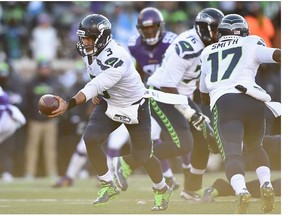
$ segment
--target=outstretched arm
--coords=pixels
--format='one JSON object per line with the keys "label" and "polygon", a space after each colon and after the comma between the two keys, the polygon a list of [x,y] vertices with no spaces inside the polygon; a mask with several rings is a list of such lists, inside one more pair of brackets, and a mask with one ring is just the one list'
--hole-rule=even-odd
{"label": "outstretched arm", "polygon": [[51,115],[48,115],[49,118],[53,118],[62,115],[68,110],[80,104],[82,104],[86,102],[86,97],[80,90],[75,96],[68,101],[66,101],[59,96],[55,96],[55,97],[59,102],[59,106],[57,110],[53,111]]}

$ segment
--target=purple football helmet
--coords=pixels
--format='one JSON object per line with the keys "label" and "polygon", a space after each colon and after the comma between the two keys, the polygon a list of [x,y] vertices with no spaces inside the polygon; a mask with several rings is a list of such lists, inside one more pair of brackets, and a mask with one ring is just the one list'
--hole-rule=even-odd
{"label": "purple football helmet", "polygon": [[138,18],[137,24],[136,26],[141,36],[143,41],[147,43],[149,45],[155,45],[160,39],[164,31],[164,27],[165,23],[161,12],[157,9],[153,7],[149,7],[145,8],[139,13]]}

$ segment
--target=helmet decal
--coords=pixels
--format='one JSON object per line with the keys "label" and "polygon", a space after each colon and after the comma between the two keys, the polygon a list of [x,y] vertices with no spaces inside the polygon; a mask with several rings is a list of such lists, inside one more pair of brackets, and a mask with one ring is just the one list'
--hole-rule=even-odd
{"label": "helmet decal", "polygon": [[245,19],[241,16],[237,14],[228,14],[230,15],[226,15],[219,24],[218,27],[218,38],[219,38],[226,35],[233,35],[240,36],[244,37],[249,35],[249,28],[247,23]]}
{"label": "helmet decal", "polygon": [[98,27],[99,31],[105,30],[106,29],[110,29],[111,27],[111,23],[106,20],[103,20],[103,21],[99,23],[97,27]]}

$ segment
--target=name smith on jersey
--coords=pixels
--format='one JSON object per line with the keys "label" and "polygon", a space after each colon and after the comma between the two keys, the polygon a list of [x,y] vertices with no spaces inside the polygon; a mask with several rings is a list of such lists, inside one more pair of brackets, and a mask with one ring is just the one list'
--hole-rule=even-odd
{"label": "name smith on jersey", "polygon": [[233,45],[238,43],[238,39],[234,39],[230,40],[227,40],[223,41],[213,44],[212,45],[211,51],[212,50],[220,48],[223,48],[227,46]]}

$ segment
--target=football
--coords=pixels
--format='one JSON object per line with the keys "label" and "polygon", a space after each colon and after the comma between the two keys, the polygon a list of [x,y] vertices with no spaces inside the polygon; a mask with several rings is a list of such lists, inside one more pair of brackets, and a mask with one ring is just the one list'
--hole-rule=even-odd
{"label": "football", "polygon": [[39,100],[38,104],[38,108],[41,113],[45,115],[49,115],[55,110],[59,107],[59,101],[53,96],[55,95],[49,94],[44,94]]}

